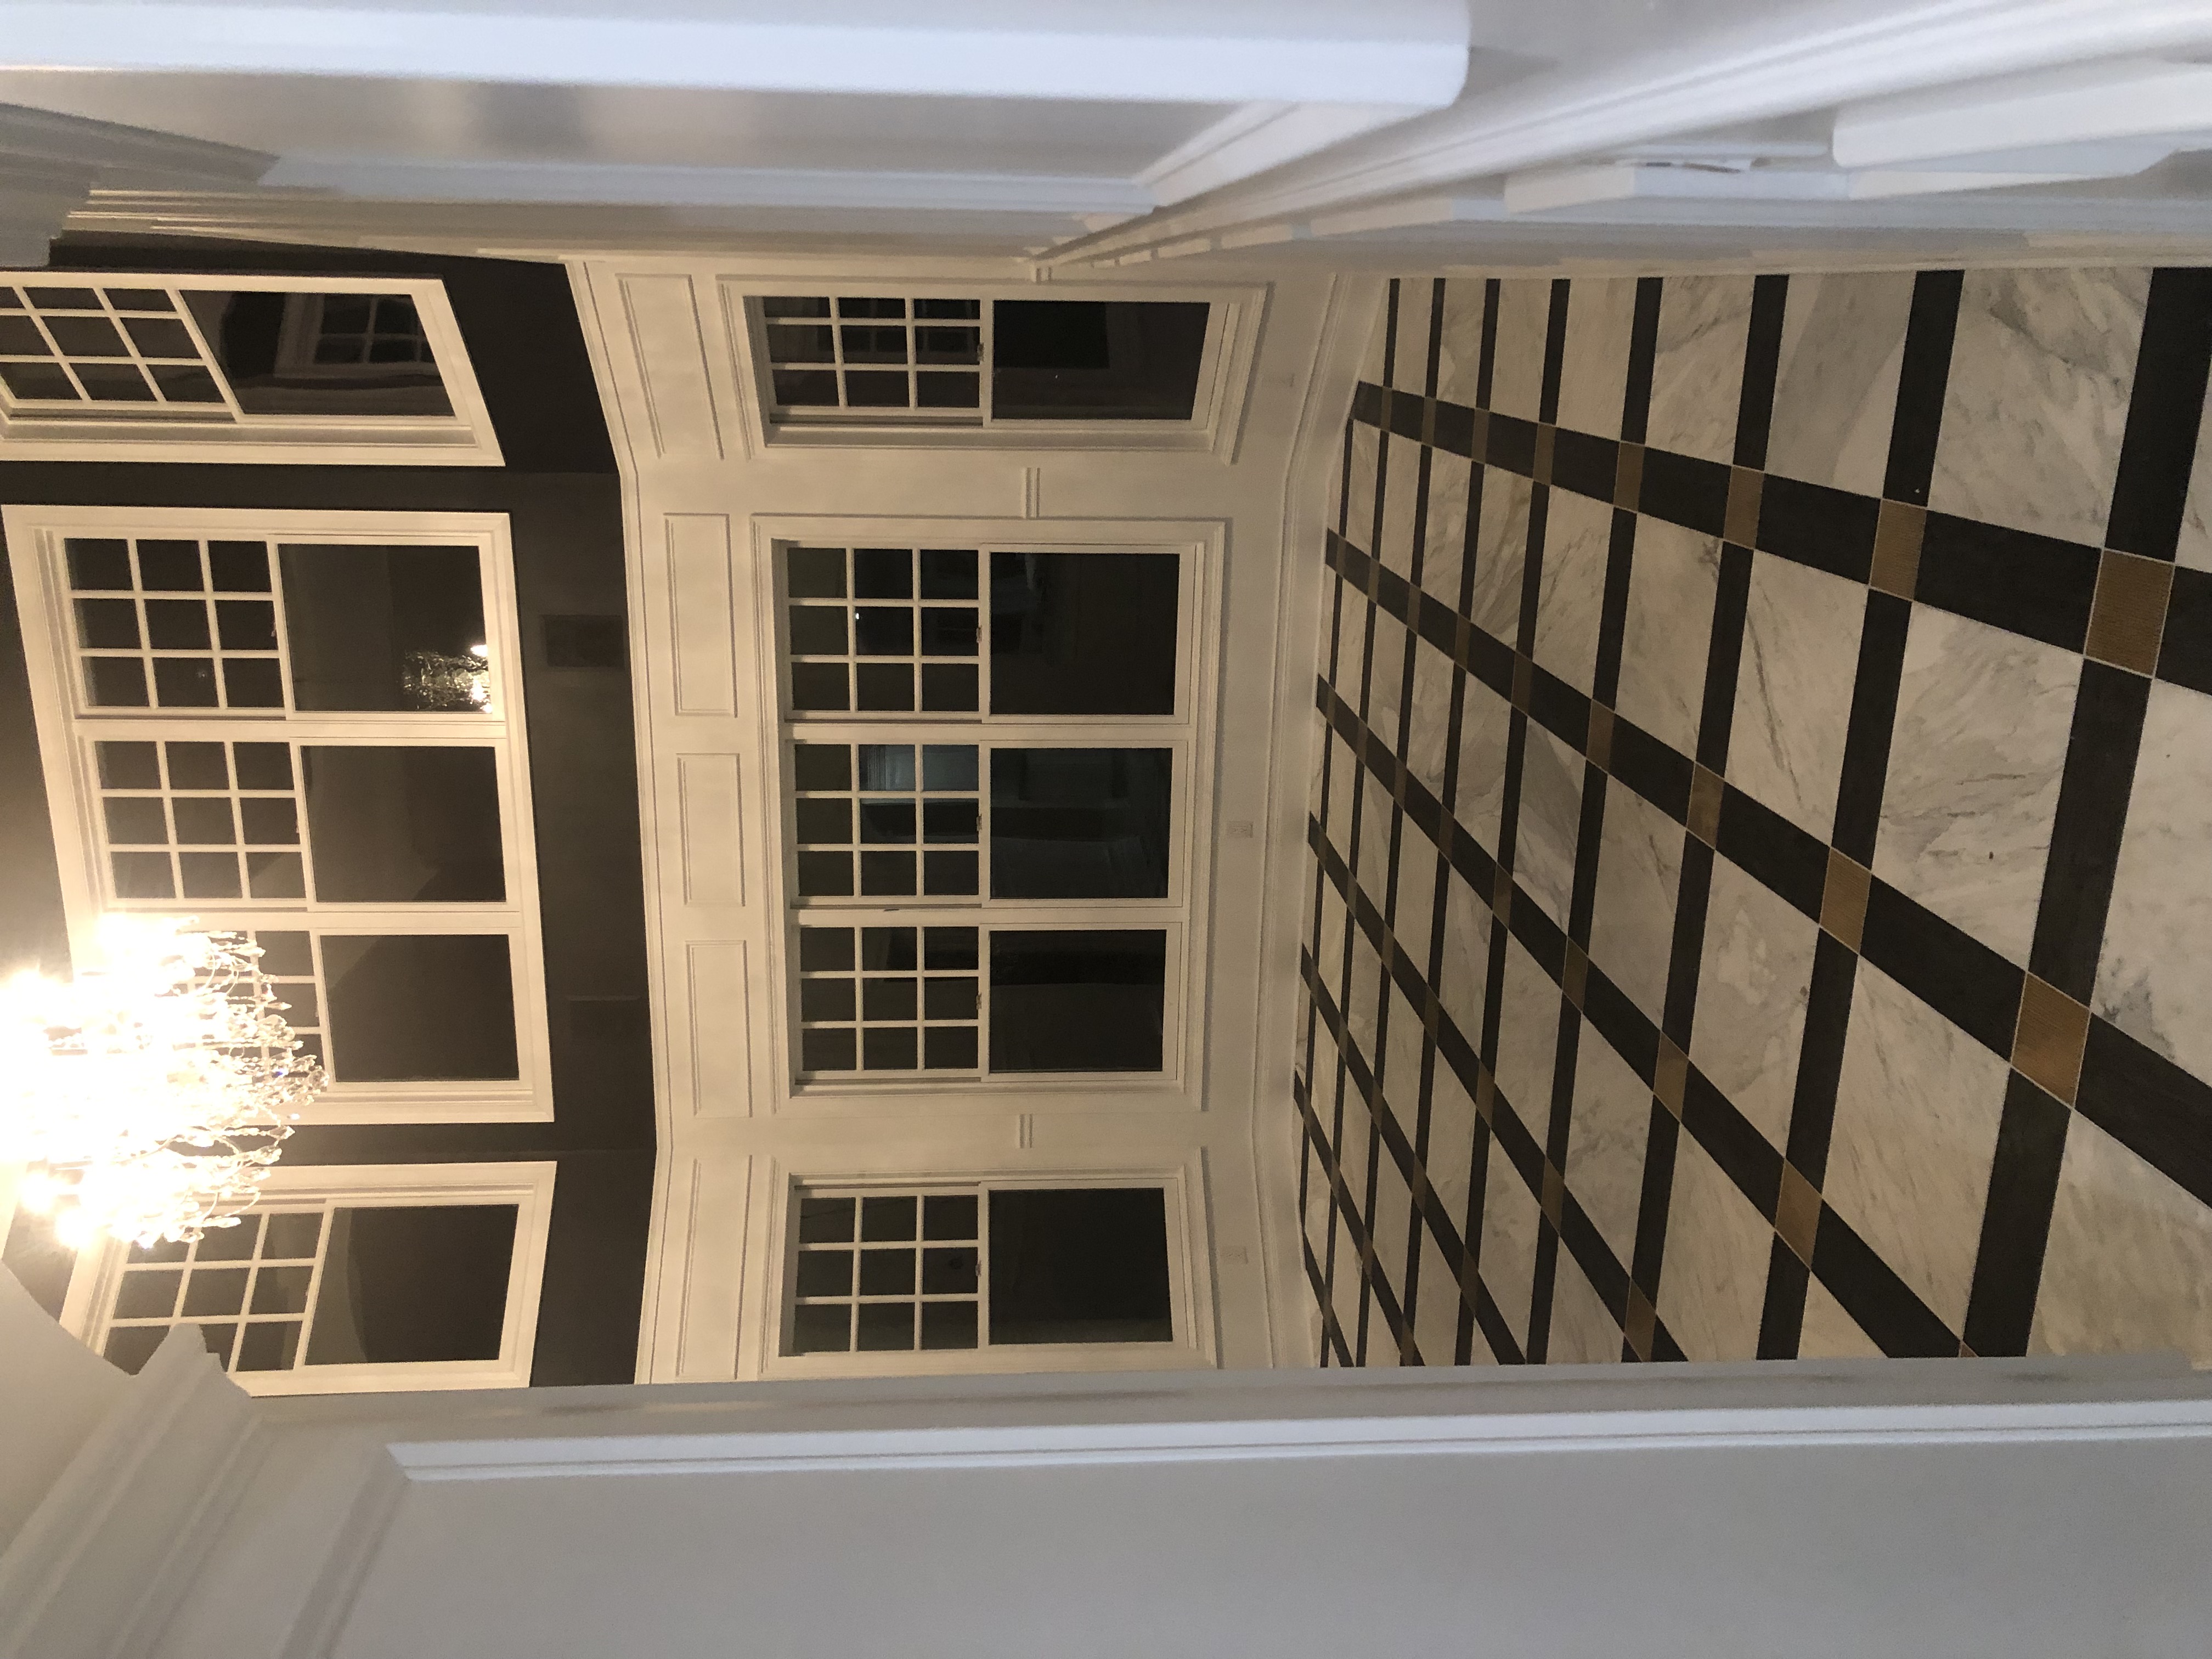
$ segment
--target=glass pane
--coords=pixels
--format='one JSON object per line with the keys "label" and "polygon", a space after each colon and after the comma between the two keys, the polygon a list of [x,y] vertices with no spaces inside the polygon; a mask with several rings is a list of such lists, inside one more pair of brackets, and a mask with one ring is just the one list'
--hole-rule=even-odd
{"label": "glass pane", "polygon": [[1164,1190],[1150,1188],[995,1191],[990,1194],[989,1301],[990,1340],[994,1344],[1168,1341],[1173,1337]]}
{"label": "glass pane", "polygon": [[1207,306],[1202,302],[999,301],[993,303],[993,404],[994,418],[1004,420],[1190,420],[1193,413],[1207,326]]}
{"label": "glass pane", "polygon": [[295,708],[304,710],[467,710],[486,706],[489,697],[486,629],[477,549],[458,546],[285,545],[279,551]]}
{"label": "glass pane", "polygon": [[799,1354],[821,1352],[842,1352],[850,1351],[852,1345],[851,1328],[852,1308],[850,1304],[802,1305],[795,1310],[792,1352]]}
{"label": "glass pane", "polygon": [[851,1241],[854,1237],[854,1219],[858,1200],[850,1197],[819,1197],[810,1195],[801,1198],[799,1231],[801,1243],[837,1243]]}
{"label": "glass pane", "polygon": [[990,1063],[994,1072],[1156,1072],[1162,1068],[1166,935],[1162,930],[1000,931],[990,936]]}
{"label": "glass pane", "polygon": [[443,934],[360,936],[325,935],[322,940],[332,1074],[346,1082],[447,1079],[515,1079],[519,1067],[508,940],[504,935]]}
{"label": "glass pane", "polygon": [[1050,715],[1166,715],[1175,712],[1179,556],[1172,554],[1036,553],[1000,552],[992,556],[990,636],[993,714]]}
{"label": "glass pane", "polygon": [[489,748],[420,747],[303,747],[302,769],[317,897],[322,903],[497,902],[506,897],[495,756]]}
{"label": "glass pane", "polygon": [[453,414],[413,301],[404,295],[337,295],[192,290],[184,299],[232,387],[240,409],[248,413],[445,417]]}
{"label": "glass pane", "polygon": [[1054,749],[994,750],[992,755],[991,882],[993,896],[999,898],[1164,898],[1168,895],[1171,755],[1166,749]]}
{"label": "glass pane", "polygon": [[951,1350],[972,1349],[977,1346],[978,1324],[976,1303],[971,1302],[925,1303],[921,1310],[921,1347],[926,1350]]}
{"label": "glass pane", "polygon": [[344,1208],[334,1213],[307,1358],[308,1364],[407,1363],[496,1359],[500,1353],[519,1212],[515,1206],[480,1206]]}

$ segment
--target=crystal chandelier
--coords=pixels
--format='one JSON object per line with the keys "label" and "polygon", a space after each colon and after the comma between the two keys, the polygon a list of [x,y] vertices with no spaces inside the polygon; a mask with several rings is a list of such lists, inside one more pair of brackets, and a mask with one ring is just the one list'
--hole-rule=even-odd
{"label": "crystal chandelier", "polygon": [[55,1214],[57,1235],[76,1247],[100,1234],[143,1243],[198,1239],[206,1228],[232,1225],[253,1200],[302,1106],[326,1083],[319,1060],[302,1052],[258,964],[262,951],[240,933],[194,932],[191,919],[110,916],[100,925],[100,960],[63,982],[27,973],[0,988],[0,1166],[21,1165],[17,1201]]}

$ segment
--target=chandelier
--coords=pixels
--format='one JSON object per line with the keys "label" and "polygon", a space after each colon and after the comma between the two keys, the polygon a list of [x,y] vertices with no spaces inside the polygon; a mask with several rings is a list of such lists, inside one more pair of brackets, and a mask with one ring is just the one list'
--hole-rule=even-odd
{"label": "chandelier", "polygon": [[27,973],[0,987],[0,1166],[21,1165],[17,1201],[54,1214],[57,1236],[74,1248],[101,1234],[143,1244],[197,1240],[207,1228],[230,1226],[252,1202],[300,1109],[326,1082],[319,1060],[302,1052],[258,964],[262,950],[239,933],[194,931],[191,919],[108,916],[98,930],[99,958],[64,982]]}

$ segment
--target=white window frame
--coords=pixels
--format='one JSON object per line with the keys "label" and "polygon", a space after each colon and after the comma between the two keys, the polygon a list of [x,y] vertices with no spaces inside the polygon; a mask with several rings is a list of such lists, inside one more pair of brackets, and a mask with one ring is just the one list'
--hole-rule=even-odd
{"label": "white window frame", "polygon": [[[334,1083],[301,1112],[302,1124],[547,1121],[553,1118],[550,1038],[521,666],[522,654],[507,522],[504,514],[6,506],[0,520],[10,550],[40,755],[71,939],[88,949],[100,918],[111,910],[198,916],[204,926],[336,933],[501,933],[510,939],[519,1076],[513,1080]],[[474,547],[483,586],[493,701],[487,711],[386,713],[99,709],[82,696],[63,546],[70,536],[224,538]],[[117,900],[105,849],[96,743],[147,740],[489,747],[495,758],[507,898],[493,903],[327,903],[300,899]]]}
{"label": "white window frame", "polygon": [[[272,276],[51,270],[0,271],[0,286],[71,287],[329,294],[404,295],[414,301],[453,411],[450,416],[255,414],[241,411],[208,352],[208,367],[226,394],[204,418],[173,407],[157,414],[106,408],[78,413],[12,406],[0,391],[0,459],[76,461],[497,466],[504,464],[494,426],[443,283],[439,278],[298,275]],[[198,325],[179,305],[178,315],[199,341]]]}
{"label": "white window frame", "polygon": [[[1203,1266],[1212,1258],[1206,1234],[1204,1154],[1194,1149],[1181,1163],[1145,1165],[1058,1162],[1042,1167],[982,1164],[931,1168],[893,1154],[863,1164],[848,1153],[827,1150],[808,1158],[764,1159],[766,1180],[756,1294],[765,1316],[750,1334],[760,1346],[750,1374],[769,1379],[1042,1372],[1153,1370],[1209,1368],[1217,1364],[1212,1286]],[[1166,1342],[981,1345],[976,1349],[799,1354],[783,1352],[795,1304],[796,1241],[793,1221],[801,1189],[846,1192],[975,1191],[983,1195],[994,1188],[1085,1188],[1158,1186],[1164,1194],[1173,1337]]]}
{"label": "white window frame", "polygon": [[[763,447],[848,447],[1113,451],[1196,451],[1232,460],[1243,416],[1267,295],[1264,287],[1145,284],[1029,283],[919,278],[905,282],[766,275],[723,276],[720,284],[726,329],[739,356],[734,379],[749,429]],[[1208,303],[1210,309],[1192,416],[1187,421],[1110,420],[1000,420],[990,416],[989,367],[990,307],[994,300],[1048,300]],[[829,418],[777,419],[760,299],[817,293],[830,296],[975,300],[981,301],[986,353],[977,410],[823,411]]]}
{"label": "white window frame", "polygon": [[[281,1163],[270,1170],[258,1209],[320,1203],[349,1208],[513,1204],[518,1212],[500,1353],[494,1359],[304,1366],[288,1371],[234,1371],[229,1379],[253,1395],[289,1395],[520,1388],[529,1386],[557,1164],[550,1160],[539,1162],[317,1166]],[[77,1254],[59,1322],[97,1352],[101,1350],[131,1247],[124,1241],[104,1239]]]}
{"label": "white window frame", "polygon": [[[1135,525],[1071,521],[763,518],[754,520],[759,707],[775,712],[779,855],[769,862],[771,915],[780,918],[769,951],[783,1012],[769,1036],[783,1102],[800,1109],[899,1098],[942,1103],[949,1094],[1045,1097],[1069,1103],[1121,1104],[1133,1093],[1171,1094],[1195,1108],[1202,1019],[1188,1005],[1206,951],[1207,897],[1203,849],[1211,847],[1222,551],[1219,526],[1163,524],[1147,536]],[[986,616],[978,711],[973,714],[796,713],[790,705],[784,614],[787,601],[782,551],[787,545],[977,548],[980,603],[987,609],[989,551],[1176,553],[1180,558],[1176,711],[1168,716],[989,717]],[[797,894],[793,742],[955,742],[1012,746],[1163,746],[1175,750],[1170,896],[1167,900],[999,900],[941,898],[805,900]],[[994,1075],[988,1073],[988,1018],[979,1024],[979,1071],[803,1075],[799,1062],[799,925],[1160,928],[1168,933],[1161,1070],[1155,1073],[1028,1073]],[[988,1006],[988,940],[980,945],[979,994]],[[981,885],[988,885],[988,841],[980,845]]]}

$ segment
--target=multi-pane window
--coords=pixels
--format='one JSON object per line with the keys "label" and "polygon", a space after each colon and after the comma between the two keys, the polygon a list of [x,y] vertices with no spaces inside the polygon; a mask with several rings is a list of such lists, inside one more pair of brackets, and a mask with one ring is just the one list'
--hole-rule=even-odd
{"label": "multi-pane window", "polygon": [[57,280],[56,273],[0,273],[0,397],[10,410],[34,416],[137,416],[152,413],[228,422],[259,416],[392,415],[450,418],[454,409],[414,296],[410,294],[293,292],[154,278]]}
{"label": "multi-pane window", "polygon": [[[1144,924],[1148,906],[1164,924],[1181,913],[1176,836],[1191,750],[1173,726],[1182,712],[1183,558],[1158,551],[787,546],[783,548],[791,897],[798,933],[796,1070],[808,1080],[1060,1072],[1158,1073],[1165,1063],[1169,926]],[[933,987],[926,941],[963,941]],[[963,653],[949,665],[930,653],[933,643]],[[1082,909],[1113,907],[1114,924]],[[921,902],[927,916],[884,908]]]}
{"label": "multi-pane window", "polygon": [[73,906],[190,915],[254,935],[306,1044],[325,1059],[334,1086],[309,1109],[330,1121],[544,1117],[550,1112],[518,679],[512,673],[516,633],[501,524],[480,518],[12,507],[7,510],[25,617],[52,620],[35,641],[33,693],[61,735],[74,786],[52,796]]}
{"label": "multi-pane window", "polygon": [[1169,1343],[1175,1336],[1165,1193],[1160,1186],[1067,1187],[974,1183],[908,1188],[802,1187],[793,1194],[785,1352],[790,1354],[952,1351],[1066,1344]]}
{"label": "multi-pane window", "polygon": [[110,1360],[134,1373],[176,1325],[195,1325],[207,1347],[233,1373],[290,1371],[305,1367],[491,1360],[500,1357],[519,1213],[515,1205],[353,1206],[326,1200],[313,1205],[276,1205],[247,1212],[235,1226],[210,1229],[198,1243],[130,1246],[96,1344]]}
{"label": "multi-pane window", "polygon": [[979,426],[1012,422],[1107,421],[1188,422],[1193,419],[1208,337],[1210,307],[1205,302],[784,295],[754,296],[748,303],[769,420],[784,425],[891,423]]}

